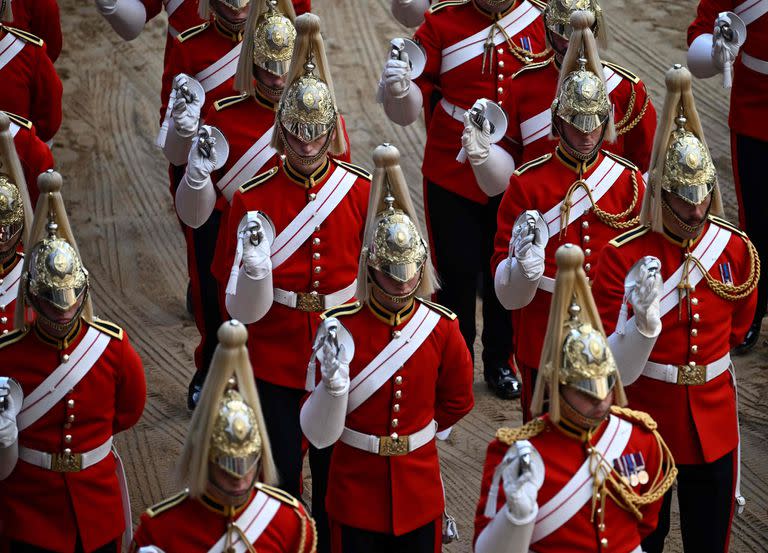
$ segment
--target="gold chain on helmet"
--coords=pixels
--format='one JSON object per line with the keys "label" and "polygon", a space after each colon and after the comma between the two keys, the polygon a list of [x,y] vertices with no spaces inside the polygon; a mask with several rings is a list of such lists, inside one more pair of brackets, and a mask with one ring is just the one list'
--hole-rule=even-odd
{"label": "gold chain on helmet", "polygon": [[568,191],[561,205],[561,235],[565,232],[569,223],[570,211],[572,204],[572,195],[578,188],[582,188],[586,193],[589,199],[595,214],[603,223],[612,228],[619,229],[625,229],[633,227],[637,225],[639,221],[639,215],[630,219],[626,219],[634,209],[639,199],[639,187],[634,171],[631,171],[631,177],[633,188],[633,198],[629,207],[620,213],[612,214],[600,208],[593,198],[586,181],[581,178],[572,184]]}

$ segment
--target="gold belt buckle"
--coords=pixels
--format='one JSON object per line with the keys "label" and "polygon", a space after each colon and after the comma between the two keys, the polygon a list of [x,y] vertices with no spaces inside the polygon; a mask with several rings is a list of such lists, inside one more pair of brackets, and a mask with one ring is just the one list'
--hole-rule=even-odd
{"label": "gold belt buckle", "polygon": [[324,296],[314,291],[310,292],[311,293],[299,292],[297,294],[296,309],[309,312],[319,312],[325,310],[324,300]]}
{"label": "gold belt buckle", "polygon": [[379,438],[379,450],[378,455],[390,457],[391,456],[401,456],[409,453],[409,436],[399,436],[396,438],[389,436],[383,436]]}
{"label": "gold belt buckle", "polygon": [[64,473],[77,472],[82,471],[83,462],[82,453],[55,453],[51,455],[51,471]]}
{"label": "gold belt buckle", "polygon": [[682,385],[699,385],[707,383],[706,382],[707,365],[701,365],[691,364],[687,365],[678,365],[678,373],[677,384]]}

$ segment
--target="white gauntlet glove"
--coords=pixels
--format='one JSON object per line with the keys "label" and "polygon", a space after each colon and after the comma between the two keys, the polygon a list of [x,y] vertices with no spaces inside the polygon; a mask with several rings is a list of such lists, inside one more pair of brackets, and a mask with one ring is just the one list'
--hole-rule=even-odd
{"label": "white gauntlet glove", "polygon": [[102,15],[110,15],[114,13],[117,9],[118,0],[95,0],[95,3],[98,10]]}
{"label": "white gauntlet glove", "polygon": [[3,404],[2,411],[0,411],[0,448],[7,448],[14,444],[18,438],[18,430],[16,417],[20,409],[23,398],[23,394],[19,385],[14,380],[4,377],[0,377],[0,397]]}
{"label": "white gauntlet glove", "polygon": [[317,353],[317,357],[320,362],[321,378],[326,389],[331,396],[340,396],[348,391],[350,380],[349,373],[350,369],[349,364],[352,358],[344,343],[339,342],[339,332],[345,332],[339,330],[340,324],[334,317],[326,320],[321,328],[324,333],[322,345]]}
{"label": "white gauntlet glove", "polygon": [[174,88],[177,92],[172,109],[172,118],[177,134],[182,137],[192,137],[198,130],[204,99],[197,97],[197,95],[186,96],[182,91],[188,90],[187,83],[192,78],[180,73],[174,79]]}
{"label": "white gauntlet glove", "polygon": [[194,141],[189,153],[186,171],[187,179],[193,184],[202,185],[210,176],[217,166],[217,152],[215,139],[211,137],[212,127],[204,125],[200,128],[197,136]]}
{"label": "white gauntlet glove", "polygon": [[523,274],[528,281],[537,281],[543,276],[545,265],[545,250],[546,240],[536,229],[533,221],[529,222],[533,215],[529,215],[531,216],[526,218],[525,224],[516,224],[513,228],[509,251],[510,259],[515,259],[520,267]]}
{"label": "white gauntlet glove", "polygon": [[260,280],[266,277],[272,270],[271,255],[271,246],[261,226],[254,226],[242,235],[243,255],[243,267],[247,276],[254,280]]}
{"label": "white gauntlet glove", "polygon": [[[482,130],[477,128],[471,119],[470,111],[464,112],[464,130],[462,136],[462,145],[467,154],[470,164],[474,166],[481,165],[486,161],[490,152],[491,144],[491,139],[490,122],[486,119],[483,120],[483,126]],[[473,109],[484,110],[484,104],[480,101],[478,101],[473,105]]]}
{"label": "white gauntlet glove", "polygon": [[403,52],[400,59],[388,59],[386,63],[381,77],[380,86],[382,86],[386,95],[392,98],[403,98],[408,95],[411,84],[411,68],[407,52]]}
{"label": "white gauntlet glove", "polygon": [[637,276],[631,276],[634,270],[630,270],[627,280],[634,280],[635,283],[630,292],[627,299],[632,306],[634,312],[636,327],[643,336],[650,338],[657,337],[661,330],[660,302],[662,283],[658,259],[648,256],[642,260],[641,264],[635,269]]}
{"label": "white gauntlet glove", "polygon": [[519,468],[519,464],[511,464],[507,466],[502,474],[504,490],[510,521],[521,524],[527,523],[538,511],[537,499],[538,489],[535,483],[535,476],[532,470],[525,470],[518,476]]}

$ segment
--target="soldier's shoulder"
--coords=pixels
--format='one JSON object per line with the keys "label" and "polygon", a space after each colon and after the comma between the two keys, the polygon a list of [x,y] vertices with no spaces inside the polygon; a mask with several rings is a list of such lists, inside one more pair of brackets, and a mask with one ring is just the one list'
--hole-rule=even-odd
{"label": "soldier's shoulder", "polygon": [[624,407],[614,406],[611,407],[611,414],[640,426],[646,430],[651,431],[656,431],[658,425],[651,415],[645,412]]}
{"label": "soldier's shoulder", "polygon": [[614,153],[606,150],[602,150],[602,153],[606,156],[616,161],[631,170],[636,171],[639,169],[634,163],[629,160]]}
{"label": "soldier's shoulder", "polygon": [[103,333],[108,335],[118,340],[122,340],[124,336],[124,331],[120,326],[110,321],[94,317],[94,318],[90,325]]}
{"label": "soldier's shoulder", "polygon": [[210,26],[210,22],[206,22],[199,25],[194,26],[180,33],[177,38],[182,43],[194,37],[199,35],[203,32]]}
{"label": "soldier's shoulder", "polygon": [[511,77],[512,79],[516,78],[521,75],[525,74],[530,73],[536,70],[545,68],[549,66],[553,61],[552,56],[544,61],[532,63],[525,65],[514,73],[513,73]]}
{"label": "soldier's shoulder", "polygon": [[44,44],[44,40],[31,33],[27,31],[13,27],[3,25],[3,28],[10,34],[24,41],[39,47],[42,47]]}
{"label": "soldier's shoulder", "polygon": [[279,167],[275,166],[270,170],[255,176],[250,179],[243,184],[239,189],[241,193],[245,193],[250,191],[262,185],[275,176],[279,172]]}
{"label": "soldier's shoulder", "polygon": [[611,240],[609,244],[617,248],[623,246],[651,231],[650,226],[646,225],[640,225],[627,231]]}
{"label": "soldier's shoulder", "polygon": [[552,153],[547,153],[537,158],[527,162],[520,166],[514,173],[515,176],[519,176],[532,169],[540,166],[544,164],[549,161],[552,157]]}
{"label": "soldier's shoulder", "polygon": [[336,306],[327,310],[321,314],[321,319],[335,318],[352,315],[358,312],[362,309],[363,305],[360,301],[356,301]]}
{"label": "soldier's shoulder", "polygon": [[497,430],[495,438],[506,445],[511,445],[520,440],[528,440],[540,434],[546,427],[546,423],[544,419],[540,418],[536,418],[521,426],[517,427],[503,427]]}
{"label": "soldier's shoulder", "polygon": [[22,328],[13,330],[4,335],[0,336],[0,349],[7,347],[13,344],[18,342],[24,338],[29,331],[29,328]]}
{"label": "soldier's shoulder", "polygon": [[334,160],[336,164],[348,171],[356,175],[369,181],[373,180],[372,179],[372,174],[368,170],[361,166],[347,162],[339,160]]}
{"label": "soldier's shoulder", "polygon": [[216,111],[220,111],[228,107],[235,105],[244,101],[249,97],[249,93],[242,93],[242,94],[226,97],[221,99],[214,102],[214,108]]}
{"label": "soldier's shoulder", "polygon": [[288,493],[278,488],[260,482],[256,484],[256,488],[267,495],[277,500],[294,508],[298,508],[300,504],[299,504],[298,500]]}
{"label": "soldier's shoulder", "polygon": [[21,127],[25,128],[29,130],[33,127],[33,123],[29,120],[16,114],[6,111],[4,112],[12,122]]}
{"label": "soldier's shoulder", "polygon": [[454,320],[458,317],[456,314],[446,307],[431,301],[419,298],[419,301],[449,320]]}
{"label": "soldier's shoulder", "polygon": [[733,233],[745,239],[749,239],[748,238],[747,234],[742,230],[731,222],[719,217],[713,215],[709,215],[709,219],[712,223]]}
{"label": "soldier's shoulder", "polygon": [[427,13],[434,14],[443,11],[447,8],[454,6],[459,6],[469,4],[471,0],[447,0],[432,4]]}
{"label": "soldier's shoulder", "polygon": [[638,84],[640,82],[640,78],[630,70],[624,67],[609,61],[601,60],[602,65],[609,68],[622,77],[630,81],[634,84]]}
{"label": "soldier's shoulder", "polygon": [[150,507],[146,511],[146,515],[150,518],[154,518],[180,505],[189,498],[189,490],[186,489]]}

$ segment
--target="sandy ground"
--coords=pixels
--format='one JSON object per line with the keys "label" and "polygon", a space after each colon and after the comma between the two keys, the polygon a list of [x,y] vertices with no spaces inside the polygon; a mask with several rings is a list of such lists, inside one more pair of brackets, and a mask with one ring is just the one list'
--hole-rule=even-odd
{"label": "sandy ground", "polygon": [[[124,325],[144,362],[149,384],[147,408],[138,426],[117,438],[129,475],[134,515],[177,489],[170,472],[182,442],[190,416],[185,406],[186,387],[192,371],[192,353],[197,339],[194,325],[183,309],[186,278],[183,245],[168,193],[165,161],[154,147],[165,22],[154,20],[138,40],[125,44],[107,27],[89,1],[61,0],[65,47],[57,66],[65,85],[64,123],[54,146],[58,167],[65,179],[65,195],[84,258],[91,272],[97,313]],[[372,99],[389,38],[408,34],[389,17],[387,0],[315,0],[315,11],[323,18],[329,58],[333,66],[339,104],[347,119],[355,162],[369,167],[372,147],[385,140],[395,143],[404,154],[405,169],[420,204],[420,163],[425,134],[422,123],[403,130],[390,123]],[[611,33],[610,59],[638,71],[660,106],[663,90],[663,71],[673,62],[685,62],[684,30],[694,14],[695,3],[691,0],[681,2],[605,0]],[[748,501],[746,512],[736,519],[731,550],[742,552],[768,551],[766,435],[766,345],[764,340],[754,353],[736,361],[740,382],[741,420],[744,449],[743,488]],[[445,548],[454,553],[470,551],[472,513],[474,512],[485,446],[498,426],[517,423],[521,417],[516,403],[497,400],[487,392],[480,371],[476,371],[476,407],[440,448],[450,510],[458,518],[463,540]],[[729,218],[736,213],[730,174],[729,140],[726,126],[727,96],[715,80],[696,84],[697,102],[724,186]],[[674,531],[667,550],[682,550]]]}

